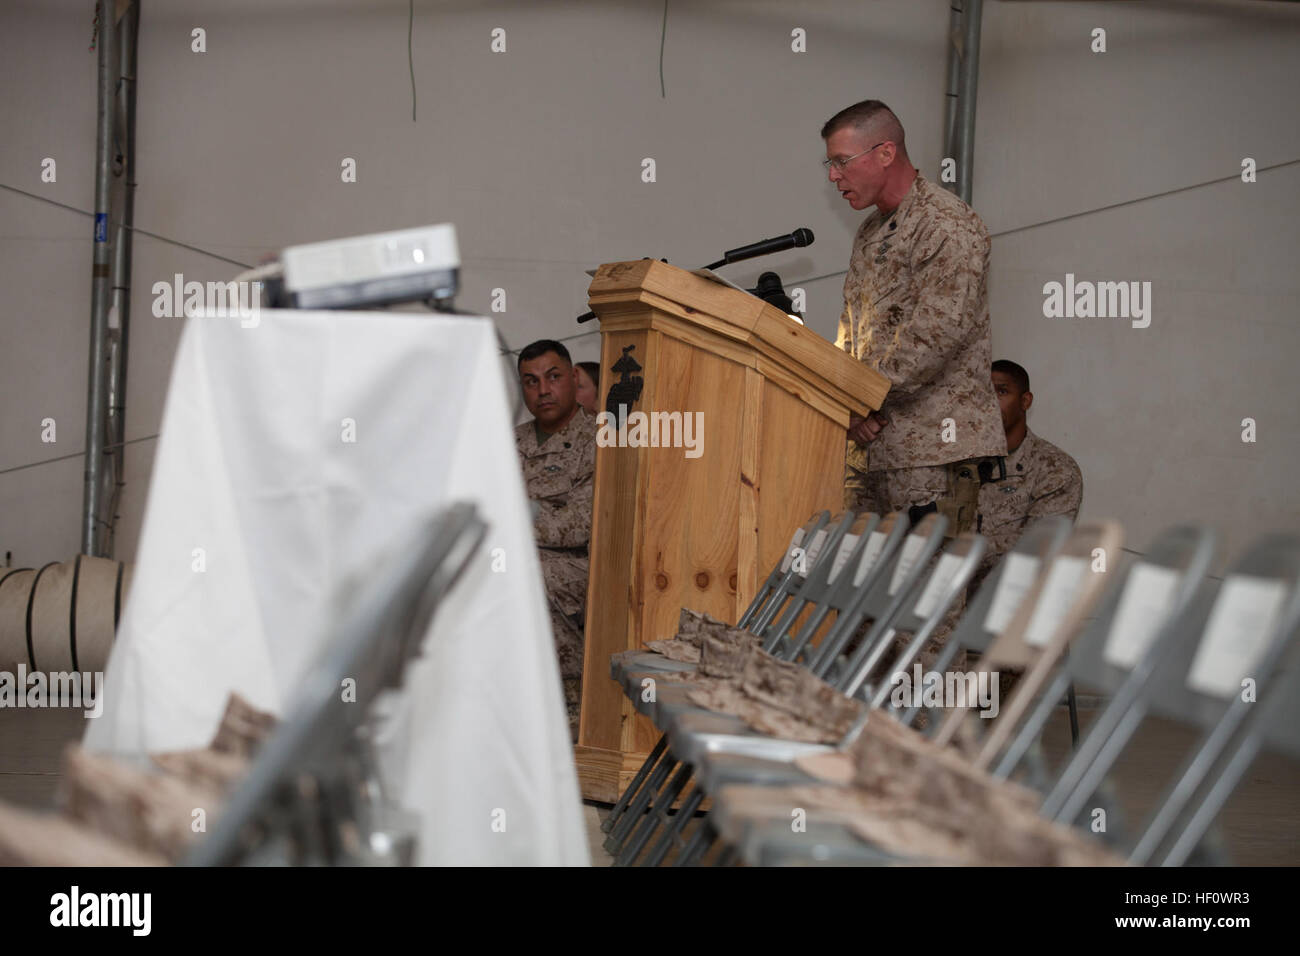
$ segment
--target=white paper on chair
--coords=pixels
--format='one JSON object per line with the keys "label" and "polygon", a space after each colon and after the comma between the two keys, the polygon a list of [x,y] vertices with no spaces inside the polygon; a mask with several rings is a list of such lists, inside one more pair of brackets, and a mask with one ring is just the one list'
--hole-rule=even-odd
{"label": "white paper on chair", "polygon": [[1225,580],[1213,607],[1188,675],[1187,683],[1190,689],[1221,697],[1230,697],[1241,690],[1241,681],[1246,677],[1259,677],[1251,672],[1265,651],[1288,591],[1281,580],[1233,574]]}
{"label": "white paper on chair", "polygon": [[1045,647],[1054,637],[1077,598],[1088,564],[1082,557],[1058,556],[1051,566],[1026,630],[1024,640],[1032,647]]}
{"label": "white paper on chair", "polygon": [[860,586],[879,559],[887,540],[887,535],[880,531],[875,531],[870,536],[859,563],[854,580],[855,587]]}
{"label": "white paper on chair", "polygon": [[842,539],[832,564],[829,581],[834,582],[842,570],[858,541],[861,536],[847,532]]}
{"label": "white paper on chair", "polygon": [[987,614],[984,625],[986,631],[999,634],[1006,628],[1020,607],[1037,578],[1040,562],[1039,558],[1025,554],[1009,553],[1002,559],[1002,569],[997,588]]}
{"label": "white paper on chair", "polygon": [[809,570],[813,567],[820,555],[829,534],[828,530],[824,528],[815,533],[806,551],[805,560],[796,572],[802,577],[807,577]]}
{"label": "white paper on chair", "polygon": [[789,570],[795,554],[796,549],[801,545],[805,535],[805,529],[800,526],[794,533],[789,547],[783,559],[781,566],[781,571],[783,574]]}
{"label": "white paper on chair", "polygon": [[893,575],[888,593],[891,597],[898,592],[907,576],[910,572],[925,544],[926,539],[923,535],[912,533],[907,537]]}
{"label": "white paper on chair", "polygon": [[944,553],[941,557],[924,590],[915,605],[914,614],[919,617],[928,617],[934,610],[944,592],[949,586],[962,563],[963,558],[956,555]]}
{"label": "white paper on chair", "polygon": [[1173,569],[1138,562],[1131,570],[1109,631],[1103,655],[1106,662],[1115,666],[1130,669],[1138,663],[1158,633],[1160,625],[1173,604],[1181,575]]}

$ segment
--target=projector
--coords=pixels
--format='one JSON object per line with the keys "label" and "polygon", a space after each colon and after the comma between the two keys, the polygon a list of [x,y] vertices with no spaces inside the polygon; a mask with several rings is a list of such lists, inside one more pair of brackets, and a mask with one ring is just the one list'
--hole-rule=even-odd
{"label": "projector", "polygon": [[345,309],[413,301],[429,301],[435,308],[450,309],[457,289],[460,263],[454,225],[448,223],[353,237],[284,248],[279,259],[283,268],[283,285],[276,293],[276,305],[302,309]]}

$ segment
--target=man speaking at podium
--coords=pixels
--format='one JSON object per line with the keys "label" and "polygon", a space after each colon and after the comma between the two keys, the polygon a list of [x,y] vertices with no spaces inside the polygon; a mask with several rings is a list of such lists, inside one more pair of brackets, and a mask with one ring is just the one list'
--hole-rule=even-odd
{"label": "man speaking at podium", "polygon": [[844,505],[855,510],[910,511],[913,521],[936,509],[948,517],[950,535],[974,528],[981,476],[994,475],[1007,448],[997,398],[990,383],[991,344],[987,294],[990,236],[980,217],[961,199],[923,178],[909,161],[902,125],[882,101],[866,100],[840,111],[822,127],[830,181],[854,210],[876,207],[857,230],[844,289],[845,302],[837,333],[837,345],[886,376],[892,384],[883,407],[865,417],[850,417]]}

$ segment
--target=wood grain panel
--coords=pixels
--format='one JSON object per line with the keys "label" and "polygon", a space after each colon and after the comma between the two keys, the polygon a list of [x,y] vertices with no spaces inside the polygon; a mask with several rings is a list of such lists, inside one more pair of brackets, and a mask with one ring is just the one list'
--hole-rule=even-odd
{"label": "wood grain panel", "polygon": [[842,509],[846,437],[842,427],[781,388],[769,382],[763,388],[763,410],[759,442],[761,458],[759,479],[758,550],[760,567],[765,574],[781,557],[794,531],[812,514],[821,509],[836,513]]}
{"label": "wood grain panel", "polygon": [[685,448],[653,448],[647,450],[650,479],[647,491],[643,589],[657,592],[655,605],[647,603],[643,641],[673,637],[682,605],[726,619],[736,620],[736,589],[733,581],[737,558],[737,522],[739,513],[742,423],[740,403],[746,370],[741,366],[666,336],[656,336],[660,350],[654,402],[646,411],[698,413],[703,425],[700,458],[685,458]]}
{"label": "wood grain panel", "polygon": [[[626,449],[597,448],[584,655],[584,675],[579,740],[584,746],[620,752],[623,741],[622,725],[631,707],[616,684],[609,677],[609,656],[630,648],[632,572],[633,556],[637,553],[636,520],[639,475],[637,454],[618,454]],[[635,347],[633,355],[645,355],[647,334],[644,330],[604,334],[602,344],[602,391],[607,392],[614,375],[608,371],[628,344]]]}
{"label": "wood grain panel", "polygon": [[738,480],[740,495],[737,534],[737,618],[728,619],[734,622],[753,600],[768,569],[762,566],[759,548],[759,485],[763,404],[762,398],[764,383],[761,374],[749,367],[745,373],[743,393],[741,397],[742,421],[741,456]]}

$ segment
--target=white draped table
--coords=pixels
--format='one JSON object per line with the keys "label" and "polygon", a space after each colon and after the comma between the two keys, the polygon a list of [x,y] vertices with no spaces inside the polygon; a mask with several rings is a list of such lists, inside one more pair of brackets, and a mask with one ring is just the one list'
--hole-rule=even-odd
{"label": "white draped table", "polygon": [[437,616],[400,694],[385,703],[379,752],[393,798],[421,816],[419,863],[581,865],[589,863],[580,800],[528,505],[516,458],[507,388],[492,324],[486,319],[394,312],[354,313],[265,311],[257,321],[209,317],[189,318],[174,361],[131,592],[107,671],[104,713],[88,729],[84,743],[93,750],[129,756],[208,745],[232,690],[260,708],[281,714],[337,614],[341,583],[366,568],[416,524],[455,500],[472,501],[490,526],[484,546]]}

